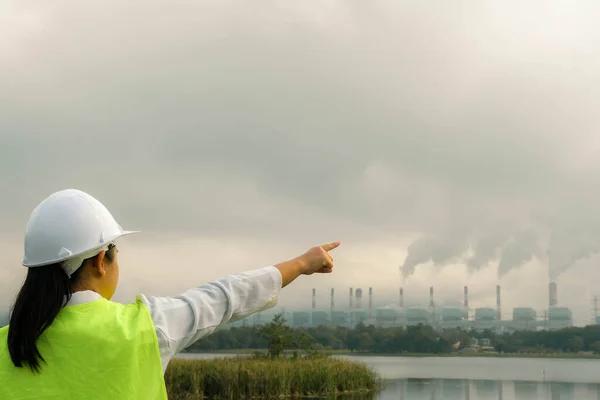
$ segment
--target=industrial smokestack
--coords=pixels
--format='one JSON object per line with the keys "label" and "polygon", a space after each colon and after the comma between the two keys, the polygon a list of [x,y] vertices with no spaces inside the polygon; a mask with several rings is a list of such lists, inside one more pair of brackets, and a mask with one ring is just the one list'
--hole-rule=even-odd
{"label": "industrial smokestack", "polygon": [[334,288],[331,288],[330,299],[330,307],[332,311],[334,308]]}
{"label": "industrial smokestack", "polygon": [[433,308],[434,306],[434,289],[432,285],[430,288],[430,302],[429,306]]}
{"label": "industrial smokestack", "polygon": [[500,285],[497,285],[496,291],[497,303],[497,319],[500,320],[501,320],[501,290]]}
{"label": "industrial smokestack", "polygon": [[431,318],[431,324],[434,325],[435,325],[436,321],[435,312],[434,293],[434,289],[432,285],[430,288],[430,298]]}
{"label": "industrial smokestack", "polygon": [[356,308],[358,309],[362,309],[362,290],[361,288],[357,288],[355,292],[356,300]]}
{"label": "industrial smokestack", "polygon": [[353,307],[353,288],[350,288],[349,293],[349,308],[352,309]]}
{"label": "industrial smokestack", "polygon": [[555,282],[550,282],[549,287],[549,306],[552,307],[557,306],[557,286]]}
{"label": "industrial smokestack", "polygon": [[314,287],[312,290],[312,308],[313,310],[316,309],[316,290]]}
{"label": "industrial smokestack", "polygon": [[468,304],[468,287],[466,286],[464,286],[464,305],[465,309],[468,309],[469,305]]}
{"label": "industrial smokestack", "polygon": [[399,307],[402,308],[403,306],[403,289],[401,286],[399,289]]}
{"label": "industrial smokestack", "polygon": [[372,318],[372,289],[373,288],[369,287],[369,300],[368,298],[369,304],[368,303],[369,312],[369,318]]}

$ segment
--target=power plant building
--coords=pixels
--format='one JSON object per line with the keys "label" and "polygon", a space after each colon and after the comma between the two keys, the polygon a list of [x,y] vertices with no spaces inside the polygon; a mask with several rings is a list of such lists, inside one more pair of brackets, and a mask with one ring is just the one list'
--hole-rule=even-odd
{"label": "power plant building", "polygon": [[[342,308],[336,308],[335,292],[333,288],[329,290],[330,297],[326,307],[318,308],[317,293],[316,289],[312,289],[311,310],[299,309],[283,312],[287,324],[294,327],[340,326],[353,327],[360,323],[383,327],[398,327],[422,324],[442,329],[449,328],[474,329],[482,331],[488,329],[497,331],[508,332],[517,330],[560,329],[572,326],[573,317],[570,308],[558,306],[557,285],[552,281],[549,286],[549,306],[542,314],[530,307],[517,307],[503,315],[501,308],[501,286],[496,286],[496,307],[479,307],[474,309],[474,313],[470,315],[468,287],[464,286],[464,299],[462,305],[437,305],[434,296],[434,288],[430,286],[428,306],[405,306],[404,288],[398,288],[398,303],[378,307],[374,306],[374,290],[368,287],[368,292],[360,288],[349,288],[347,302],[341,302]],[[257,325],[269,322],[279,312],[271,310],[232,324],[229,326]],[[363,302],[363,293],[368,293],[368,303]],[[596,321],[600,323],[600,318]]]}
{"label": "power plant building", "polygon": [[485,321],[489,322],[498,320],[497,319],[497,311],[493,308],[489,308],[484,307],[480,308],[476,308],[475,313],[475,321]]}
{"label": "power plant building", "polygon": [[427,324],[431,323],[431,315],[430,311],[426,309],[417,307],[408,307],[405,312],[406,318],[406,322],[408,325]]}
{"label": "power plant building", "polygon": [[310,323],[310,313],[306,312],[293,312],[292,315],[292,325],[296,327],[308,326]]}
{"label": "power plant building", "polygon": [[375,317],[376,324],[379,326],[394,326],[405,322],[404,310],[396,306],[386,306],[377,309]]}
{"label": "power plant building", "polygon": [[329,325],[330,321],[330,313],[329,313],[325,311],[313,311],[311,315],[311,325],[314,326],[322,326]]}
{"label": "power plant building", "polygon": [[441,312],[441,321],[444,322],[455,322],[462,321],[466,320],[464,310],[461,308],[454,308],[446,307],[448,308],[443,308]]}
{"label": "power plant building", "polygon": [[349,317],[349,313],[344,311],[338,311],[334,310],[330,312],[331,318],[331,323],[332,325],[343,326],[347,326],[350,322]]}
{"label": "power plant building", "polygon": [[530,322],[535,321],[537,317],[537,313],[536,312],[533,308],[525,307],[518,307],[513,309],[513,321],[518,322]]}
{"label": "power plant building", "polygon": [[566,328],[572,326],[572,319],[573,319],[571,310],[565,307],[550,307],[548,314],[548,318],[549,324],[553,329],[559,329]]}

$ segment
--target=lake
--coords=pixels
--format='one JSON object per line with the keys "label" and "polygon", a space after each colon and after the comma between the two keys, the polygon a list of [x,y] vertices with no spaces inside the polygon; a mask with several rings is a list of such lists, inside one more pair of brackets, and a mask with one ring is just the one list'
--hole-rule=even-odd
{"label": "lake", "polygon": [[[586,359],[500,358],[482,357],[383,357],[361,356],[338,356],[342,358],[365,363],[375,369],[387,382],[385,390],[373,396],[350,398],[354,400],[389,400],[394,399],[409,400],[433,399],[459,400],[501,400],[600,400],[600,360]],[[229,355],[191,354],[181,354],[180,358],[203,358],[226,357]]]}

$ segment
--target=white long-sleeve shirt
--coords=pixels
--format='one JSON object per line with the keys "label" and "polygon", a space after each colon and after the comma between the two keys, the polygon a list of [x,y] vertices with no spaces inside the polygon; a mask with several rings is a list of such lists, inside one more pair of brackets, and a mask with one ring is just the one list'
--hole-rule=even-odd
{"label": "white long-sleeve shirt", "polygon": [[[282,286],[282,276],[277,268],[272,266],[243,273],[231,275],[189,290],[176,297],[156,297],[140,295],[138,297],[149,309],[157,334],[163,372],[174,355],[186,348],[201,338],[212,333],[217,327],[246,317],[257,312],[263,311],[275,306]],[[100,295],[92,291],[74,292],[66,307],[89,302],[99,299]]]}

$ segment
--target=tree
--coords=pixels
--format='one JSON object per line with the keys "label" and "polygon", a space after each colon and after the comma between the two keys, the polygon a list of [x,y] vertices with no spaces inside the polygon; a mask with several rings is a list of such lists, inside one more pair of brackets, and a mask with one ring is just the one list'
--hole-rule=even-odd
{"label": "tree", "polygon": [[263,326],[259,329],[259,333],[267,340],[268,352],[269,357],[274,358],[282,356],[285,349],[293,345],[294,343],[294,330],[285,324],[286,321],[282,314],[277,314],[271,322]]}
{"label": "tree", "polygon": [[597,341],[590,345],[590,349],[596,354],[600,354],[600,341]]}
{"label": "tree", "polygon": [[302,331],[295,335],[293,345],[298,349],[308,351],[313,350],[316,342],[313,336],[309,333],[305,331]]}
{"label": "tree", "polygon": [[515,353],[573,352],[590,351],[600,354],[600,326],[573,327],[552,331],[531,331],[523,330],[510,333],[479,332],[454,328],[437,330],[427,325],[421,325],[402,327],[377,327],[360,323],[354,328],[335,326],[324,326],[292,329],[286,325],[282,315],[278,315],[267,325],[260,327],[234,327],[220,329],[208,338],[199,341],[190,346],[186,351],[211,351],[227,349],[269,349],[269,355],[273,357],[281,356],[286,349],[302,350],[305,354],[310,356],[320,349],[347,349],[353,351],[393,354],[410,353],[447,353],[453,351],[453,344],[460,342],[463,347],[474,337],[483,337],[492,339],[492,344],[498,352]]}
{"label": "tree", "polygon": [[576,353],[582,350],[584,346],[584,341],[582,337],[578,336],[574,336],[568,341],[569,345],[568,346],[571,351]]}
{"label": "tree", "polygon": [[374,342],[369,333],[367,332],[363,332],[359,334],[358,341],[358,349],[361,351],[366,351],[370,350],[374,343]]}
{"label": "tree", "polygon": [[223,330],[218,338],[219,342],[221,348],[228,349],[234,349],[241,348],[240,344],[238,341],[238,336],[235,331],[231,330]]}
{"label": "tree", "polygon": [[351,352],[353,352],[357,350],[359,350],[360,346],[361,336],[360,338],[360,333],[354,330],[349,333],[349,334],[347,338],[346,345]]}

